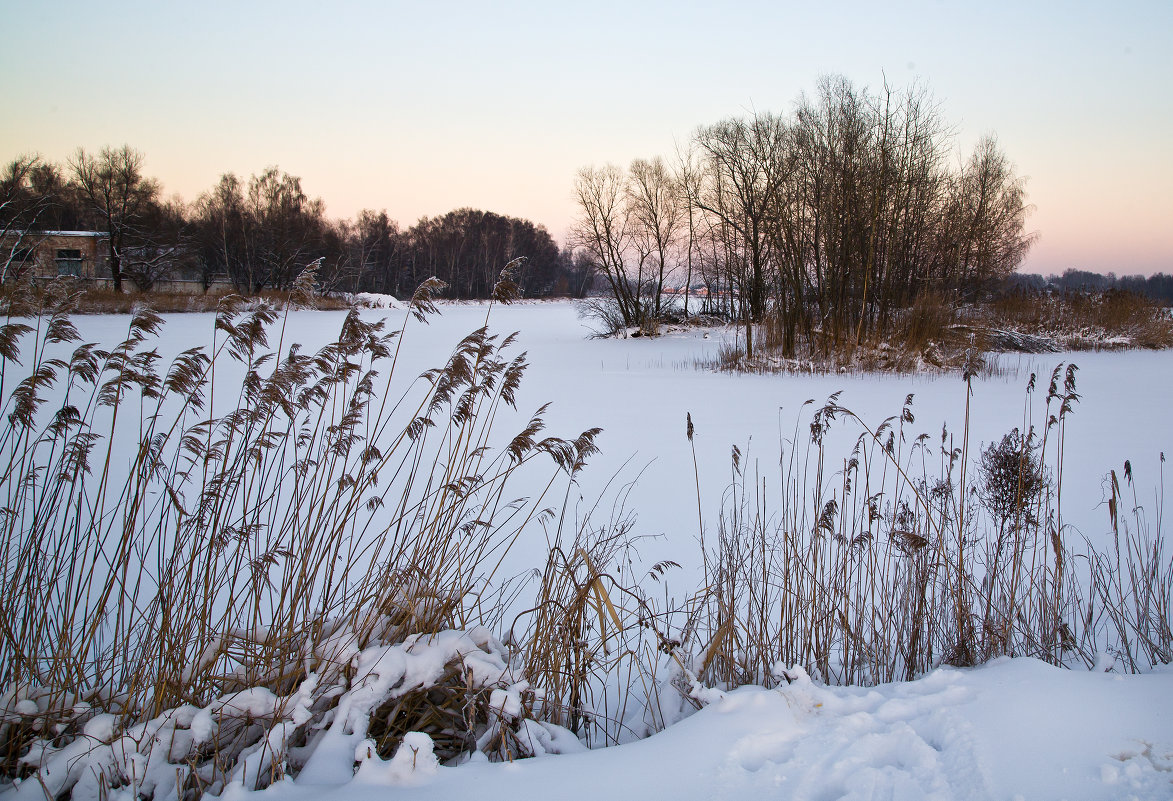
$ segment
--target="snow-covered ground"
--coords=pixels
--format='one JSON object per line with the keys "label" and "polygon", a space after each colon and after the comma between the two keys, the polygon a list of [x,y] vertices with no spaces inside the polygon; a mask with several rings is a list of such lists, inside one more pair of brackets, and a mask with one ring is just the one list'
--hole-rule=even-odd
{"label": "snow-covered ground", "polygon": [[[940,669],[916,681],[869,689],[816,687],[801,677],[777,690],[740,689],[648,740],[604,750],[500,765],[476,764],[430,770],[425,747],[393,768],[369,762],[352,781],[325,787],[284,781],[265,792],[281,801],[328,797],[349,801],[386,796],[389,782],[401,797],[619,798],[638,797],[693,798],[1173,798],[1173,670],[1128,676],[1058,670],[1032,660],[1004,660],[971,670]],[[493,308],[489,325],[504,334],[519,330],[518,350],[526,350],[531,364],[518,395],[518,414],[498,421],[502,436],[511,436],[537,407],[549,401],[548,432],[567,437],[592,426],[603,427],[599,453],[579,479],[584,503],[634,480],[626,503],[638,516],[636,533],[650,536],[639,549],[646,563],[670,558],[682,564],[681,587],[691,591],[699,558],[696,480],[684,419],[692,414],[703,516],[711,525],[730,477],[729,453],[734,444],[758,461],[765,481],[777,480],[779,453],[807,431],[802,404],[842,390],[839,402],[873,425],[899,411],[907,393],[914,393],[915,429],[939,439],[943,424],[959,439],[964,420],[966,388],[957,376],[740,376],[696,370],[696,362],[713,356],[724,334],[690,329],[654,339],[592,340],[569,302]],[[1067,427],[1062,522],[1099,543],[1109,532],[1102,483],[1105,473],[1131,459],[1140,503],[1156,507],[1162,454],[1173,449],[1173,427],[1167,414],[1173,352],[1126,352],[1001,358],[1002,376],[976,381],[971,404],[971,452],[1029,419],[1039,426],[1051,368],[1070,359],[1078,364],[1081,401]],[[453,304],[425,326],[412,322],[405,337],[400,376],[441,365],[458,339],[485,322],[484,304]],[[285,327],[282,343],[317,347],[338,333],[342,312],[294,312]],[[212,315],[171,315],[157,347],[164,358],[212,338]],[[125,335],[126,317],[94,316],[76,319],[83,340],[112,344]],[[546,543],[539,532],[510,556],[520,570],[542,556]],[[846,427],[828,439],[829,458],[845,459],[858,431]],[[407,312],[394,308],[363,311],[397,329]],[[1031,411],[1026,409],[1024,389],[1032,371],[1039,375]]]}
{"label": "snow-covered ground", "polygon": [[[352,781],[332,787],[285,781],[262,792],[270,801],[375,801],[382,798],[429,799],[507,798],[512,799],[738,799],[783,798],[805,801],[871,799],[964,801],[970,799],[1161,799],[1173,797],[1173,669],[1128,677],[1061,670],[1031,659],[1002,659],[975,669],[942,668],[916,681],[867,689],[818,687],[800,674],[777,689],[741,688],[647,740],[606,749],[497,764],[481,762],[448,768],[429,763],[424,752],[413,753],[416,770],[404,770],[408,755],[398,755],[387,763],[367,762]],[[229,789],[225,796],[237,801],[247,794]]]}

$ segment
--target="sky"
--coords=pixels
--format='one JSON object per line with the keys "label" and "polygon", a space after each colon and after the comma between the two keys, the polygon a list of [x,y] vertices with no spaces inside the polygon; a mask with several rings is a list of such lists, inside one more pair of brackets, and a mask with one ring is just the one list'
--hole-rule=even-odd
{"label": "sky", "polygon": [[786,112],[826,74],[842,74],[861,87],[926,85],[956,133],[953,145],[959,162],[982,134],[993,133],[1026,182],[1034,212],[1027,224],[1040,238],[1021,269],[1047,274],[1073,268],[1129,274],[1173,271],[1173,1],[1103,2],[725,2],[483,2],[85,2],[0,0],[0,161],[32,152],[62,164],[75,150],[128,144],[145,154],[145,172],[161,181],[165,192],[192,201],[230,171],[244,178],[273,166],[300,177],[306,193],[324,199],[329,217],[350,218],[363,208],[384,209],[403,226],[464,206],[533,219],[562,243],[575,215],[571,184],[578,168],[676,153],[698,126],[758,111]]}

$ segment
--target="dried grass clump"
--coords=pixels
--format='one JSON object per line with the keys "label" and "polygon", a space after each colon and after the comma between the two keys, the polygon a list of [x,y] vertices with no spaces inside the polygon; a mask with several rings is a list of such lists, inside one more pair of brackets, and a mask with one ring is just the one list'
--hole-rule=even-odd
{"label": "dried grass clump", "polygon": [[906,352],[923,352],[935,343],[951,342],[956,338],[953,329],[957,316],[954,304],[941,294],[927,289],[918,294],[912,306],[897,317],[897,322],[892,329],[903,334],[902,350]]}
{"label": "dried grass clump", "polygon": [[1031,353],[1087,350],[1173,347],[1173,319],[1165,308],[1137,293],[1113,290],[1099,293],[1061,293],[1025,292],[1011,293],[973,305],[959,306],[940,292],[920,292],[911,306],[892,310],[883,326],[872,326],[863,336],[851,336],[840,327],[831,329],[814,324],[808,331],[797,331],[776,312],[767,313],[763,321],[749,328],[754,345],[751,358],[742,340],[723,348],[715,358],[698,362],[699,368],[769,374],[784,373],[965,372],[970,352],[1022,352]]}
{"label": "dried grass clump", "polygon": [[738,335],[732,344],[723,345],[714,358],[698,362],[699,367],[724,371],[766,374],[804,374],[894,372],[962,372],[966,359],[966,351],[976,346],[972,331],[958,324],[958,314],[954,303],[940,293],[926,291],[918,295],[912,306],[894,311],[888,325],[871,329],[866,337],[851,336],[841,329],[832,330],[815,325],[810,331],[795,333],[792,322],[772,310],[761,323],[749,327],[754,345],[752,357],[747,354],[741,327],[736,329]]}
{"label": "dried grass clump", "polygon": [[[1031,425],[1032,376],[1022,426],[973,457],[967,427],[955,435],[943,429],[939,439],[912,434],[912,396],[899,413],[873,428],[838,403],[837,393],[813,413],[806,436],[797,427],[782,453],[779,495],[735,447],[732,457],[734,479],[725,496],[715,531],[700,530],[706,551],[704,584],[678,628],[687,634],[681,646],[701,681],[719,687],[780,682],[777,665],[797,665],[826,683],[865,684],[910,679],[941,664],[972,665],[1000,655],[1031,656],[1059,665],[1139,670],[1170,661],[1169,611],[1173,604],[1173,564],[1139,512],[1143,535],[1120,533],[1115,554],[1076,550],[1061,515],[1063,432],[1079,398],[1073,366],[1052,373],[1037,428]],[[842,421],[860,431],[849,453],[834,456],[827,448],[829,432]],[[1077,577],[1079,565],[1091,565],[1087,579]],[[1113,528],[1118,526],[1114,494]]]}
{"label": "dried grass clump", "polygon": [[[126,788],[137,797],[196,799],[206,792],[222,794],[235,783],[249,790],[261,789],[287,777],[346,779],[358,766],[393,771],[403,749],[432,761],[460,759],[475,751],[506,759],[574,749],[577,739],[558,727],[527,717],[534,693],[508,669],[504,647],[483,629],[408,636],[376,637],[365,650],[356,648],[353,631],[343,625],[306,654],[307,669],[283,692],[261,685],[221,695],[201,707],[186,703],[139,722],[77,704],[70,725],[29,734],[20,759],[6,767],[7,775],[52,798],[92,796]],[[21,701],[27,708],[36,702],[26,695]],[[401,772],[412,773],[413,760]]]}
{"label": "dried grass clump", "polygon": [[[49,303],[51,295],[66,293],[76,295],[76,301],[71,312],[78,314],[131,314],[137,306],[147,305],[157,313],[217,312],[224,301],[236,294],[229,290],[211,289],[203,292],[193,293],[152,290],[148,292],[115,292],[109,289],[96,288],[63,279],[34,287],[26,283],[11,283],[0,286],[0,305],[6,305],[8,296],[32,293],[40,297],[39,304]],[[345,298],[316,292],[304,293],[295,286],[288,291],[265,290],[249,297],[252,304],[265,304],[278,308],[287,307],[342,311],[349,309],[351,305]],[[312,268],[302,273],[313,275]]]}
{"label": "dried grass clump", "polygon": [[[68,744],[96,714],[112,714],[119,732],[141,727],[188,707],[205,708],[230,694],[262,692],[279,697],[311,691],[311,706],[330,703],[323,677],[346,667],[325,644],[343,638],[358,650],[423,634],[495,625],[503,611],[500,564],[523,530],[545,512],[546,493],[519,499],[508,494],[512,477],[546,459],[550,489],[560,473],[570,481],[594,449],[595,429],[572,439],[542,436],[541,410],[511,439],[495,434],[494,421],[515,399],[526,361],[484,327],[463,338],[444,365],[405,381],[395,369],[409,324],[392,332],[350,310],[335,340],[313,354],[286,343],[286,322],[274,307],[230,296],[220,303],[212,349],[191,348],[164,365],[149,343],[163,323],[158,314],[140,305],[128,319],[126,338],[109,350],[82,343],[69,319],[79,298],[57,291],[9,293],[0,330],[0,397],[5,405],[0,483],[4,591],[0,605],[1,766],[10,780],[31,775],[30,749],[41,740]],[[495,683],[462,681],[458,662],[379,725],[384,745],[430,719],[437,728],[455,710],[482,726]],[[222,774],[238,769],[261,734],[277,737],[275,720],[248,723],[230,747],[201,745],[190,759],[220,761]],[[442,285],[431,280],[412,299],[413,319],[425,320]],[[438,750],[468,746],[472,728],[450,727]],[[507,274],[499,285],[501,303],[511,298]]]}

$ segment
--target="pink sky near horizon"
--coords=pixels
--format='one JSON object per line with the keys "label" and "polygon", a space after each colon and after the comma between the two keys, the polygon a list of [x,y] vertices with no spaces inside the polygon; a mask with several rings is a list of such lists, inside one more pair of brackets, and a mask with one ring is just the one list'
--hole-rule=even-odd
{"label": "pink sky near horizon", "polygon": [[562,242],[575,212],[570,190],[577,168],[672,153],[698,126],[758,109],[785,112],[826,73],[841,73],[860,85],[926,83],[954,130],[958,160],[981,134],[993,131],[1026,182],[1039,241],[1021,269],[1048,274],[1074,268],[1121,274],[1173,272],[1173,54],[1173,3],[1133,2],[1107,9],[1091,3],[986,4],[978,11],[946,3],[832,4],[821,10],[766,3],[734,3],[719,14],[707,5],[600,3],[587,11],[523,3],[422,7],[400,3],[208,3],[197,5],[49,2],[20,5],[0,0],[0,24],[13,44],[0,52],[0,105],[21,110],[0,124],[0,160],[31,152],[61,163],[76,149],[127,143],[145,153],[147,172],[189,202],[231,170],[244,178],[273,164],[301,178],[307,194],[323,198],[330,217],[349,218],[362,208],[384,209],[402,225],[466,206],[532,219]]}

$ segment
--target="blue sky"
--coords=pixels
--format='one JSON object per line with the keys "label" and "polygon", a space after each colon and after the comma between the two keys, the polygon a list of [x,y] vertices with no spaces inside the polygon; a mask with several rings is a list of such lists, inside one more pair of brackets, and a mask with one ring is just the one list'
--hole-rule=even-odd
{"label": "blue sky", "polygon": [[147,171],[189,201],[230,170],[246,177],[273,164],[302,177],[307,192],[323,198],[331,216],[349,217],[362,208],[384,208],[403,224],[466,205],[534,219],[561,240],[573,216],[571,180],[580,166],[670,154],[698,126],[755,109],[785,112],[826,73],[842,73],[858,85],[925,83],[955,130],[959,160],[981,134],[993,131],[1027,183],[1040,240],[1023,269],[1047,273],[1073,267],[1121,273],[1173,271],[1173,3],[736,3],[593,3],[561,8],[545,3],[208,2],[187,4],[0,1],[0,26],[7,42],[0,52],[0,159],[34,151],[61,162],[77,147],[129,144],[145,152]]}

